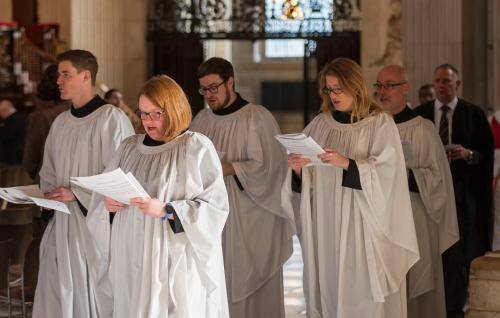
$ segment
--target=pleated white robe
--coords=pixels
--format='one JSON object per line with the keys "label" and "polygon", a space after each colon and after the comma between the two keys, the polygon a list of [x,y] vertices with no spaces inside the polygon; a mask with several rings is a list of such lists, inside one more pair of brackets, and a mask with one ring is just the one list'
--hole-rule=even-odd
{"label": "pleated white robe", "polygon": [[99,254],[94,266],[93,280],[100,282],[100,317],[133,318],[200,318],[229,318],[224,273],[221,237],[229,209],[227,194],[217,153],[209,139],[200,134],[187,131],[173,140],[160,146],[150,147],[143,145],[144,135],[135,135],[124,141],[106,171],[114,170],[119,167],[126,173],[131,172],[150,195],[172,205],[185,231],[175,234],[166,220],[144,215],[137,207],[127,206],[115,215],[111,229],[109,222],[109,213],[105,210],[102,196],[94,195],[87,220],[99,248]]}
{"label": "pleated white robe", "polygon": [[418,116],[405,122],[397,124],[405,155],[407,169],[411,169],[420,193],[411,192],[410,195],[419,247],[420,259],[410,270],[408,274],[408,317],[418,318],[423,317],[446,318],[446,313],[442,261],[441,254],[459,240],[459,234],[455,201],[452,178],[448,161],[440,139],[432,122]]}
{"label": "pleated white robe", "polygon": [[286,155],[284,150],[275,139],[274,135],[279,134],[279,128],[271,113],[263,107],[249,103],[234,113],[226,115],[216,115],[209,109],[202,110],[192,122],[191,129],[203,133],[211,139],[219,153],[224,155],[223,160],[231,162],[243,189],[239,188],[233,175],[224,178],[229,197],[230,211],[223,235],[224,261],[231,317],[243,318],[276,317],[284,317],[284,308],[282,274],[282,267],[292,252],[292,237],[294,233],[293,211],[282,209],[281,185],[286,175]]}
{"label": "pleated white robe", "polygon": [[[33,318],[77,318],[96,317],[95,294],[95,286],[89,283],[86,253],[91,253],[94,247],[86,224],[85,217],[80,210],[77,201],[67,203],[71,215],[56,212],[45,230],[40,247],[40,259],[39,272],[33,310]],[[82,119],[75,117],[68,111],[61,113],[53,123],[46,141],[42,168],[39,174],[42,192],[48,192],[59,186],[70,187],[70,177],[95,175],[101,173],[109,162],[122,140],[134,133],[132,125],[124,112],[111,105],[104,105]],[[71,189],[86,208],[90,199],[90,194],[75,188]]]}
{"label": "pleated white robe", "polygon": [[[406,289],[405,278],[409,269],[418,259],[418,248],[411,208],[403,152],[396,125],[389,115],[382,113],[353,124],[343,124],[334,120],[330,113],[321,113],[304,129],[304,134],[310,136],[321,146],[335,149],[345,156],[354,160],[358,168],[362,190],[342,186],[343,169],[328,165],[307,166],[302,169],[302,184],[300,210],[301,238],[304,263],[304,287],[308,318],[406,318]],[[291,169],[284,185],[291,199]]]}

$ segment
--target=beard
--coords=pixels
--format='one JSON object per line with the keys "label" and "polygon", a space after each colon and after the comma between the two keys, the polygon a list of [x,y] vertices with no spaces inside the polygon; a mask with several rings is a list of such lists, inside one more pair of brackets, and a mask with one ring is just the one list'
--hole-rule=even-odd
{"label": "beard", "polygon": [[227,84],[228,83],[224,83],[225,93],[223,102],[217,105],[215,105],[212,107],[210,107],[214,110],[217,110],[226,108],[228,105],[231,98]]}

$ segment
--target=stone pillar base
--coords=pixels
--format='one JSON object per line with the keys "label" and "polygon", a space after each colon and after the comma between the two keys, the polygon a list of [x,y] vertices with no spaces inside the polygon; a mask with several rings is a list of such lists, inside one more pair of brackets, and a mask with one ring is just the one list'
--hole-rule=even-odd
{"label": "stone pillar base", "polygon": [[474,260],[471,265],[471,269],[469,289],[469,299],[470,309],[466,316],[469,318],[500,318],[500,252],[490,252],[485,255]]}

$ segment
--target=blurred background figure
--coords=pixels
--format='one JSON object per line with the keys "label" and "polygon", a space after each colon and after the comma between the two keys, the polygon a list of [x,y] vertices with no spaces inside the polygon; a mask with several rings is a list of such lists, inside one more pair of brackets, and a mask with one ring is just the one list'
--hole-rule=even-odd
{"label": "blurred background figure", "polygon": [[4,99],[0,101],[0,120],[2,121],[0,124],[0,161],[2,164],[13,165],[20,165],[22,161],[23,152],[25,137],[25,132],[26,124],[25,117],[19,112],[17,110],[11,100]]}
{"label": "blurred background figure", "polygon": [[37,109],[29,115],[27,120],[26,139],[22,164],[32,179],[38,182],[38,173],[42,164],[45,141],[49,132],[52,123],[59,114],[69,109],[71,102],[61,100],[57,82],[58,70],[56,65],[50,65],[45,70],[37,87],[37,94],[36,105]]}
{"label": "blurred background figure", "polygon": [[135,132],[139,134],[144,133],[144,129],[142,123],[140,119],[131,108],[124,103],[123,96],[122,92],[116,88],[112,88],[105,93],[104,98],[109,104],[113,105],[122,109],[130,120],[134,128]]}
{"label": "blurred background figure", "polygon": [[431,84],[425,84],[421,86],[418,93],[419,99],[420,104],[424,104],[428,102],[433,101],[436,97],[435,91],[433,85]]}

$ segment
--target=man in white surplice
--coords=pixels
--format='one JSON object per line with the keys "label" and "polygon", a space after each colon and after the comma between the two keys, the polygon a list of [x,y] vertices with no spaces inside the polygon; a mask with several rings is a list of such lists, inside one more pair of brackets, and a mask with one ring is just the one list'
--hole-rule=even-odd
{"label": "man in white surplice", "polygon": [[374,84],[381,107],[392,113],[400,134],[408,172],[408,181],[414,219],[419,247],[420,259],[410,270],[407,277],[408,287],[408,317],[423,317],[446,318],[446,311],[441,254],[454,244],[459,238],[455,201],[452,178],[447,157],[439,136],[432,122],[418,115],[406,105],[406,95],[410,89],[404,68],[398,65],[389,65],[378,73],[377,82]]}
{"label": "man in white surplice", "polygon": [[280,131],[271,113],[263,107],[248,102],[235,92],[234,71],[231,63],[221,58],[212,58],[201,64],[198,70],[200,90],[210,108],[202,110],[191,123],[191,130],[203,133],[211,139],[219,154],[229,197],[230,211],[223,234],[223,250],[230,312],[230,316],[239,318],[284,317],[284,307],[282,273],[282,266],[292,253],[292,236],[294,232],[292,211],[285,211],[281,206],[281,191],[280,186],[286,175],[286,154],[274,138]]}
{"label": "man in white surplice", "polygon": [[40,172],[40,185],[47,198],[66,203],[72,215],[56,212],[45,230],[40,248],[40,262],[38,280],[34,301],[33,318],[77,318],[96,317],[95,288],[88,282],[88,270],[86,256],[88,249],[92,248],[91,239],[85,219],[90,198],[90,193],[74,188],[70,188],[70,177],[94,175],[102,172],[123,139],[133,134],[133,128],[123,111],[107,103],[96,94],[95,83],[98,67],[97,60],[92,53],[82,50],[71,50],[58,55],[58,68],[59,76],[57,81],[62,99],[72,101],[71,109],[60,114],[53,123],[45,144],[43,163]]}

